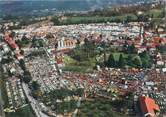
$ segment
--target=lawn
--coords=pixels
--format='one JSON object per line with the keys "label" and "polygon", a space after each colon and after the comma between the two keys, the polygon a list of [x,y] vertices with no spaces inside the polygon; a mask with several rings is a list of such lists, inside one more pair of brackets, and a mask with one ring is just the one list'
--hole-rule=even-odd
{"label": "lawn", "polygon": [[120,54],[122,54],[124,58],[127,58],[128,56],[128,54],[121,53],[119,52],[115,52],[117,53],[113,53],[113,54],[115,61],[119,61]]}
{"label": "lawn", "polygon": [[153,14],[153,18],[160,18],[162,14],[162,10],[164,9],[161,10],[157,9],[153,9],[145,13],[146,14],[152,16]]}
{"label": "lawn", "polygon": [[130,17],[130,20],[137,20],[137,17],[133,14],[126,14],[121,16],[117,16],[111,17],[113,16],[109,17],[105,17],[101,16],[103,17],[99,16],[82,16],[84,17],[79,16],[75,16],[69,17],[65,20],[61,21],[62,24],[68,24],[68,23],[72,24],[76,24],[79,23],[77,24],[82,23],[94,23],[107,22],[122,21],[126,20],[127,17]]}
{"label": "lawn", "polygon": [[78,66],[74,65],[76,66],[66,66],[63,68],[61,69],[64,71],[69,71],[76,72],[85,73],[92,72],[92,68],[90,68],[87,66]]}
{"label": "lawn", "polygon": [[81,62],[77,61],[66,55],[65,55],[63,59],[63,60],[65,64],[65,66],[61,69],[64,71],[68,71],[79,72],[83,73],[92,72],[94,67],[95,67],[96,63],[95,58],[92,58],[88,61],[83,61]]}

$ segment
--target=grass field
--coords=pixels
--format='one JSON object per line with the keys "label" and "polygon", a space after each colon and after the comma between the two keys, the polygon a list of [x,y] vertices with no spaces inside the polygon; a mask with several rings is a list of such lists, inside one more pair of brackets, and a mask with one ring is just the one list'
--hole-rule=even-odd
{"label": "grass field", "polygon": [[63,60],[65,64],[65,66],[61,69],[64,71],[68,71],[79,72],[83,73],[92,72],[94,67],[95,67],[96,63],[95,59],[91,59],[88,61],[83,61],[81,62],[77,61],[66,55]]}
{"label": "grass field", "polygon": [[[88,16],[68,16],[64,19],[63,20],[59,20],[58,24],[57,21],[57,19],[53,20],[54,23],[55,21],[55,25],[64,25],[77,24],[81,24],[96,23],[100,23],[115,22],[124,22],[122,21],[130,22],[137,21],[139,20],[138,15],[137,17],[135,13],[128,13],[123,15],[109,16],[102,16],[98,15],[94,16],[96,15]],[[142,15],[147,18],[147,17],[150,18],[154,19],[158,18],[162,19],[160,18],[164,17],[163,14],[164,9],[162,8],[160,9],[152,9],[143,13]]]}
{"label": "grass field", "polygon": [[122,54],[124,58],[127,58],[128,56],[128,54],[121,53],[119,52],[115,52],[117,53],[113,53],[113,54],[115,61],[119,61],[120,54]]}
{"label": "grass field", "polygon": [[117,21],[121,22],[126,20],[127,17],[130,17],[130,20],[134,21],[138,19],[137,18],[135,15],[131,14],[124,14],[126,15],[109,17],[101,16],[82,16],[84,17],[79,16],[67,17],[67,19],[60,22],[63,24],[75,24],[79,23],[77,24],[82,23],[97,23],[106,22],[104,23],[108,22],[112,22]]}

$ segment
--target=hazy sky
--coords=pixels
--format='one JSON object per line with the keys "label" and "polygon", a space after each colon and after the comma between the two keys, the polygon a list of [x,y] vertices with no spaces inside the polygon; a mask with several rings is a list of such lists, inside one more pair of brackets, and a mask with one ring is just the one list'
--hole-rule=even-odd
{"label": "hazy sky", "polygon": [[[5,2],[12,1],[100,1],[101,2],[103,0],[0,0],[1,1],[7,1]],[[123,0],[126,1],[128,0]],[[117,0],[113,0],[115,1]]]}
{"label": "hazy sky", "polygon": [[[84,1],[82,0],[0,0],[1,1],[7,1],[5,2],[12,1]],[[83,0],[86,1],[95,1],[93,0]],[[101,0],[94,0],[97,1],[103,1]],[[116,1],[117,0],[115,0],[115,1]]]}

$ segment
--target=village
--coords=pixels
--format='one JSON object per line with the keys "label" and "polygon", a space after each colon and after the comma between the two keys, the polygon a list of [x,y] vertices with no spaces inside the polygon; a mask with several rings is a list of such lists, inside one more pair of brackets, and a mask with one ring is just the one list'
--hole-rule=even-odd
{"label": "village", "polygon": [[[144,114],[160,115],[164,115],[166,111],[166,95],[165,91],[166,87],[165,83],[166,63],[165,49],[166,41],[166,34],[162,26],[158,29],[157,33],[149,29],[147,24],[143,22],[135,22],[127,24],[117,23],[95,24],[84,24],[64,26],[54,26],[51,22],[44,24],[28,26],[24,29],[9,31],[2,35],[1,36],[1,53],[3,66],[3,70],[6,74],[9,70],[9,76],[6,81],[6,88],[9,106],[9,107],[5,109],[8,112],[14,111],[30,102],[30,103],[37,114],[36,115],[48,116],[77,115],[82,114],[81,109],[84,108],[81,104],[94,99],[98,100],[102,99],[106,99],[111,101],[113,107],[113,111],[117,111],[126,115],[132,115],[141,116],[140,112]],[[117,107],[118,102],[123,103],[121,107]],[[61,107],[65,102],[68,106]],[[149,110],[143,109],[146,105]],[[35,99],[35,104],[31,103]],[[34,106],[38,102],[37,108]],[[148,103],[152,103],[152,105],[147,105]],[[25,96],[28,100],[28,103],[25,98]],[[15,61],[14,63],[9,61]]]}

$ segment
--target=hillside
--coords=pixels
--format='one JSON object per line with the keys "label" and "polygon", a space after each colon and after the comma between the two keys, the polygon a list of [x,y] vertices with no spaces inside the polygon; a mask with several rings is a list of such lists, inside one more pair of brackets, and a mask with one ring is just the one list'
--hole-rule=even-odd
{"label": "hillside", "polygon": [[131,4],[140,2],[144,1],[153,1],[151,0],[57,0],[43,1],[37,0],[39,1],[30,0],[26,1],[22,0],[18,0],[6,1],[0,0],[0,14],[1,16],[8,15],[18,15],[16,16],[25,15],[38,15],[51,13],[55,13],[58,11],[86,11],[98,9],[103,8],[109,6],[119,5],[124,4]]}

